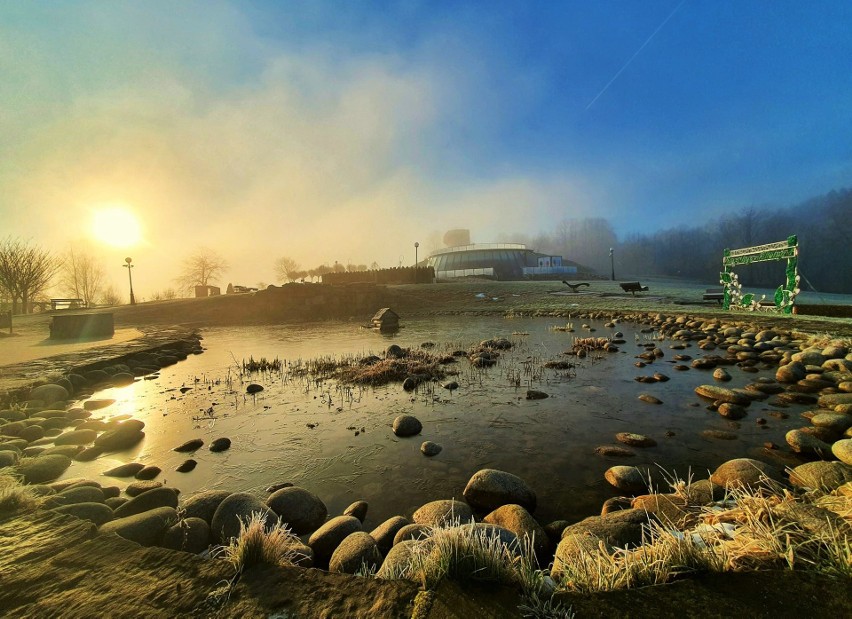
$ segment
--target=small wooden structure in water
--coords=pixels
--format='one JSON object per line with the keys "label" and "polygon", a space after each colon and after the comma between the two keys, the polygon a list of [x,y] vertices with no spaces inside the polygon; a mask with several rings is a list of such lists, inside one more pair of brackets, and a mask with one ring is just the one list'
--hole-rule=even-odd
{"label": "small wooden structure in water", "polygon": [[369,326],[371,328],[377,329],[384,332],[399,330],[399,316],[391,309],[386,307],[378,310],[371,320]]}

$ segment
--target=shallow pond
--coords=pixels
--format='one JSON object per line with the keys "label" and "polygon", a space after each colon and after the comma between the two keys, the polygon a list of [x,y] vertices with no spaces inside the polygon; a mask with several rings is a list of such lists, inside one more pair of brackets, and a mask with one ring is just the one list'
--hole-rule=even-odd
{"label": "shallow pond", "polygon": [[[762,448],[767,440],[783,446],[785,431],[805,425],[799,415],[806,407],[789,406],[785,421],[766,414],[777,407],[753,402],[746,418],[736,423],[723,418],[693,393],[696,385],[714,383],[710,370],[673,371],[674,354],[703,355],[695,344],[681,351],[670,349],[671,341],[658,342],[665,356],[642,369],[633,366],[645,343],[656,341],[656,334],[640,333],[640,326],[621,323],[612,328],[587,320],[594,333],[575,322],[574,333],[553,330],[566,321],[552,318],[440,317],[406,321],[403,329],[390,338],[349,323],[212,328],[203,333],[205,352],[162,370],[158,378],[99,392],[95,398],[116,398],[116,403],[95,414],[105,418],[126,414],[146,422],[146,439],[132,450],[73,465],[65,477],[94,476],[120,463],[137,461],[163,468],[158,480],[181,489],[185,496],[203,489],[262,492],[268,485],[288,481],[315,492],[335,515],[358,498],[369,501],[368,528],[395,514],[409,516],[417,507],[431,500],[461,496],[468,478],[480,468],[498,468],[523,477],[538,494],[537,518],[544,523],[560,518],[572,520],[599,513],[602,501],[618,493],[603,479],[606,469],[616,464],[646,465],[701,478],[727,459],[747,456],[782,463],[783,454]],[[343,388],[332,380],[319,381],[279,374],[260,374],[239,378],[237,367],[244,359],[277,358],[292,366],[309,359],[330,356],[381,354],[390,343],[418,349],[423,342],[434,342],[436,353],[468,348],[489,337],[507,337],[516,345],[492,368],[475,371],[465,357],[446,367],[460,387],[451,393],[436,382],[407,394],[398,383],[378,388]],[[563,356],[575,337],[610,336],[617,330],[624,334],[619,353],[601,353],[582,359]],[[630,448],[636,455],[630,458],[603,457],[594,452],[598,445],[616,445],[616,432],[642,433],[658,441],[654,448]],[[415,415],[424,425],[420,437],[396,438],[391,429],[393,418],[402,413]],[[730,365],[731,380],[725,387],[741,387],[773,372],[746,373]],[[173,448],[192,438],[204,438],[205,446],[193,454],[175,453]],[[443,445],[443,452],[429,459],[418,451],[424,439]],[[234,443],[227,452],[211,453],[206,445],[224,435]],[[544,362],[563,359],[576,362],[574,370],[544,369]],[[661,372],[672,378],[667,382],[637,383],[635,377]],[[732,441],[701,436],[707,428],[734,432]],[[194,471],[180,474],[173,469],[190,456],[199,462]],[[546,400],[526,400],[529,386],[549,394]],[[255,396],[244,394],[247,383],[256,381],[266,389]],[[659,398],[663,404],[649,404],[637,398],[643,392]],[[759,416],[769,420],[763,427],[755,422]]]}

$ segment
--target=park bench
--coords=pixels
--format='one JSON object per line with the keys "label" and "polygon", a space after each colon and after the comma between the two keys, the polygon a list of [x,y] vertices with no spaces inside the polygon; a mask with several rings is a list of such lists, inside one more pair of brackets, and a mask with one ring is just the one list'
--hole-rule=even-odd
{"label": "park bench", "polygon": [[82,298],[55,298],[50,301],[52,310],[63,309],[76,309],[85,308],[86,304]]}
{"label": "park bench", "polygon": [[703,300],[708,301],[710,300],[717,301],[720,306],[724,299],[724,290],[721,288],[707,288],[703,296]]}
{"label": "park bench", "polygon": [[638,282],[621,282],[620,285],[624,292],[630,292],[634,297],[636,292],[648,291],[650,289],[646,286],[642,286],[641,283],[637,281]]}

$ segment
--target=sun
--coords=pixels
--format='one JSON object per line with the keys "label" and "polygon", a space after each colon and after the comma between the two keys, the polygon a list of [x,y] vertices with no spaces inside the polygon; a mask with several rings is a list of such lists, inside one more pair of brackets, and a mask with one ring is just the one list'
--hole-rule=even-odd
{"label": "sun", "polygon": [[117,248],[129,248],[137,244],[141,239],[141,227],[138,219],[128,207],[120,205],[111,205],[95,210],[92,217],[92,234],[97,240]]}

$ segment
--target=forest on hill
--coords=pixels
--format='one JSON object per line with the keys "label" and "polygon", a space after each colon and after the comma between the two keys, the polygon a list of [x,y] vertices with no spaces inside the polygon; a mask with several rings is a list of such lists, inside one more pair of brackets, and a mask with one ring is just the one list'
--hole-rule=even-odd
{"label": "forest on hill", "polygon": [[[706,282],[708,287],[719,286],[719,274],[724,250],[782,241],[795,234],[799,242],[799,270],[802,290],[814,289],[819,292],[852,293],[852,189],[841,189],[786,207],[749,207],[695,226],[679,226],[647,234],[633,234],[619,240],[611,224],[604,218],[569,219],[559,223],[553,231],[530,238],[505,239],[525,243],[543,253],[550,253],[587,266],[604,275],[610,275],[609,247],[614,249],[616,278],[632,276],[673,276]],[[736,272],[744,286],[774,288],[784,282],[785,261],[761,263],[737,268]]]}

